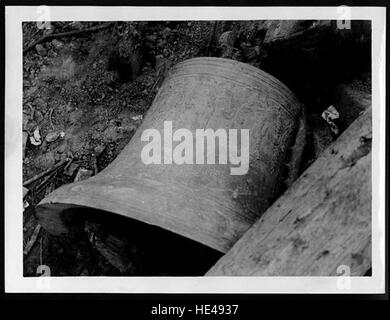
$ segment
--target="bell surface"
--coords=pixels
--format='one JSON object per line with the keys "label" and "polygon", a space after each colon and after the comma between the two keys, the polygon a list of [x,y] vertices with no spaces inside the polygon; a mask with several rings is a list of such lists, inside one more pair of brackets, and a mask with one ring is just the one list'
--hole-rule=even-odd
{"label": "bell surface", "polygon": [[[294,144],[303,107],[291,91],[274,77],[255,67],[233,60],[207,57],[190,59],[175,65],[166,77],[142,123],[128,144],[113,162],[97,175],[86,180],[62,186],[44,198],[36,208],[36,214],[42,226],[51,233],[57,235],[68,232],[72,224],[79,220],[73,215],[68,215],[69,209],[88,207],[120,215],[160,227],[196,241],[221,252],[226,252],[270,205],[281,192],[286,175],[286,163],[289,159],[289,150]],[[233,129],[237,130],[238,138],[241,129],[249,129],[249,169],[246,174],[232,175],[231,169],[238,166],[230,163],[217,163],[222,157],[219,143],[215,143],[216,164],[207,163],[201,164],[195,161],[197,150],[193,154],[194,164],[164,163],[167,146],[164,142],[164,122],[171,122],[173,133],[182,128],[192,132],[194,150],[197,129],[225,130],[227,134]],[[140,157],[147,142],[140,140],[147,129],[154,129],[161,133],[161,164],[145,164]],[[175,141],[172,146],[172,151],[181,142]],[[238,152],[243,141],[238,141]],[[210,146],[204,139],[205,148]],[[205,160],[207,153],[206,148],[204,152]]]}

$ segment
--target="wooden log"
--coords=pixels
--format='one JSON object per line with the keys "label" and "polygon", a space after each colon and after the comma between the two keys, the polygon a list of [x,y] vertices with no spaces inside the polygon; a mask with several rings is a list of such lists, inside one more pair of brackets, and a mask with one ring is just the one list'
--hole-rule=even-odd
{"label": "wooden log", "polygon": [[336,276],[338,266],[343,265],[349,266],[352,276],[363,276],[371,266],[371,141],[372,137],[371,108],[369,108],[331,145],[319,157],[298,179],[264,214],[224,256],[208,271],[207,276]]}

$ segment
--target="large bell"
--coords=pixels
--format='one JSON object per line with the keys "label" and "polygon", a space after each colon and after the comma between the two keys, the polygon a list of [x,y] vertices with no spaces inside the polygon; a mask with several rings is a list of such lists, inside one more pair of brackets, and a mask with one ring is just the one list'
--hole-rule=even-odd
{"label": "large bell", "polygon": [[[67,233],[73,222],[79,221],[76,216],[67,214],[70,208],[85,207],[102,210],[134,219],[174,232],[225,253],[254,222],[282,190],[284,181],[289,175],[287,163],[293,158],[291,154],[296,138],[302,113],[302,106],[291,91],[274,77],[252,66],[232,60],[217,58],[195,58],[180,63],[173,67],[165,80],[143,122],[125,148],[115,160],[99,174],[87,180],[62,186],[44,198],[36,208],[36,213],[43,227],[53,234]],[[230,163],[217,163],[221,156],[218,143],[215,143],[216,163],[198,164],[194,159],[194,164],[164,164],[164,152],[168,150],[163,138],[165,121],[172,123],[172,133],[181,128],[190,129],[195,140],[195,129],[226,129],[237,129],[239,152],[241,143],[240,129],[249,129],[249,171],[245,174],[232,174],[231,168],[238,167]],[[161,164],[145,164],[140,157],[147,142],[141,140],[142,134],[149,129],[155,129],[161,132],[161,143],[165,143],[161,150]],[[173,150],[179,142],[173,142]]]}

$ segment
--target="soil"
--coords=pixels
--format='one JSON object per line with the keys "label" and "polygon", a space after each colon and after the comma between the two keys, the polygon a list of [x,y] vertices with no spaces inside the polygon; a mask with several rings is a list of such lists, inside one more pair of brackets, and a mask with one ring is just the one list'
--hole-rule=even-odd
{"label": "soil", "polygon": [[[29,205],[24,214],[24,244],[28,242],[37,224],[33,212],[34,206],[49,192],[62,185],[73,181],[79,168],[83,168],[99,172],[115,158],[129,141],[142,120],[160,86],[164,75],[172,65],[183,60],[202,55],[213,28],[212,22],[203,23],[187,21],[181,22],[116,23],[110,28],[86,35],[60,38],[39,44],[24,54],[23,64],[23,129],[31,137],[37,128],[43,140],[42,144],[35,147],[28,138],[23,163],[23,173],[24,181],[49,168],[62,159],[71,158],[74,171],[67,175],[60,170],[53,174],[47,183],[42,186],[42,179],[29,186],[29,193],[25,199]],[[49,265],[52,275],[120,275],[119,271],[111,265],[96,250],[92,250],[89,242],[67,236],[55,237],[48,234],[42,228],[38,240],[24,260],[24,276],[35,276],[37,267],[42,264]],[[35,23],[24,23],[23,28],[25,48],[42,34],[64,32],[92,27],[100,23],[82,23],[58,22],[52,24],[52,30],[39,30]],[[138,60],[131,61],[127,48],[140,47],[138,52],[129,52],[138,56]],[[44,139],[54,133],[63,133],[54,141],[48,142]]]}

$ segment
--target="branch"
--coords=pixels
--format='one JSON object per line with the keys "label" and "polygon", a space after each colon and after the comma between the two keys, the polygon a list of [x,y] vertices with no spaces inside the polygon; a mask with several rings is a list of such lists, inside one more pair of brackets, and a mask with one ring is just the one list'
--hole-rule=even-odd
{"label": "branch", "polygon": [[52,34],[48,34],[43,36],[34,42],[32,43],[24,49],[23,48],[23,53],[27,52],[36,46],[36,45],[41,43],[55,38],[59,38],[72,36],[81,35],[81,34],[95,32],[100,30],[105,29],[113,25],[115,23],[113,22],[109,22],[104,24],[103,24],[89,28],[90,29],[77,30],[66,32]]}
{"label": "branch", "polygon": [[70,160],[71,159],[65,159],[56,164],[52,167],[38,174],[24,182],[23,185],[25,187],[30,184],[43,177],[49,174],[59,168]]}

